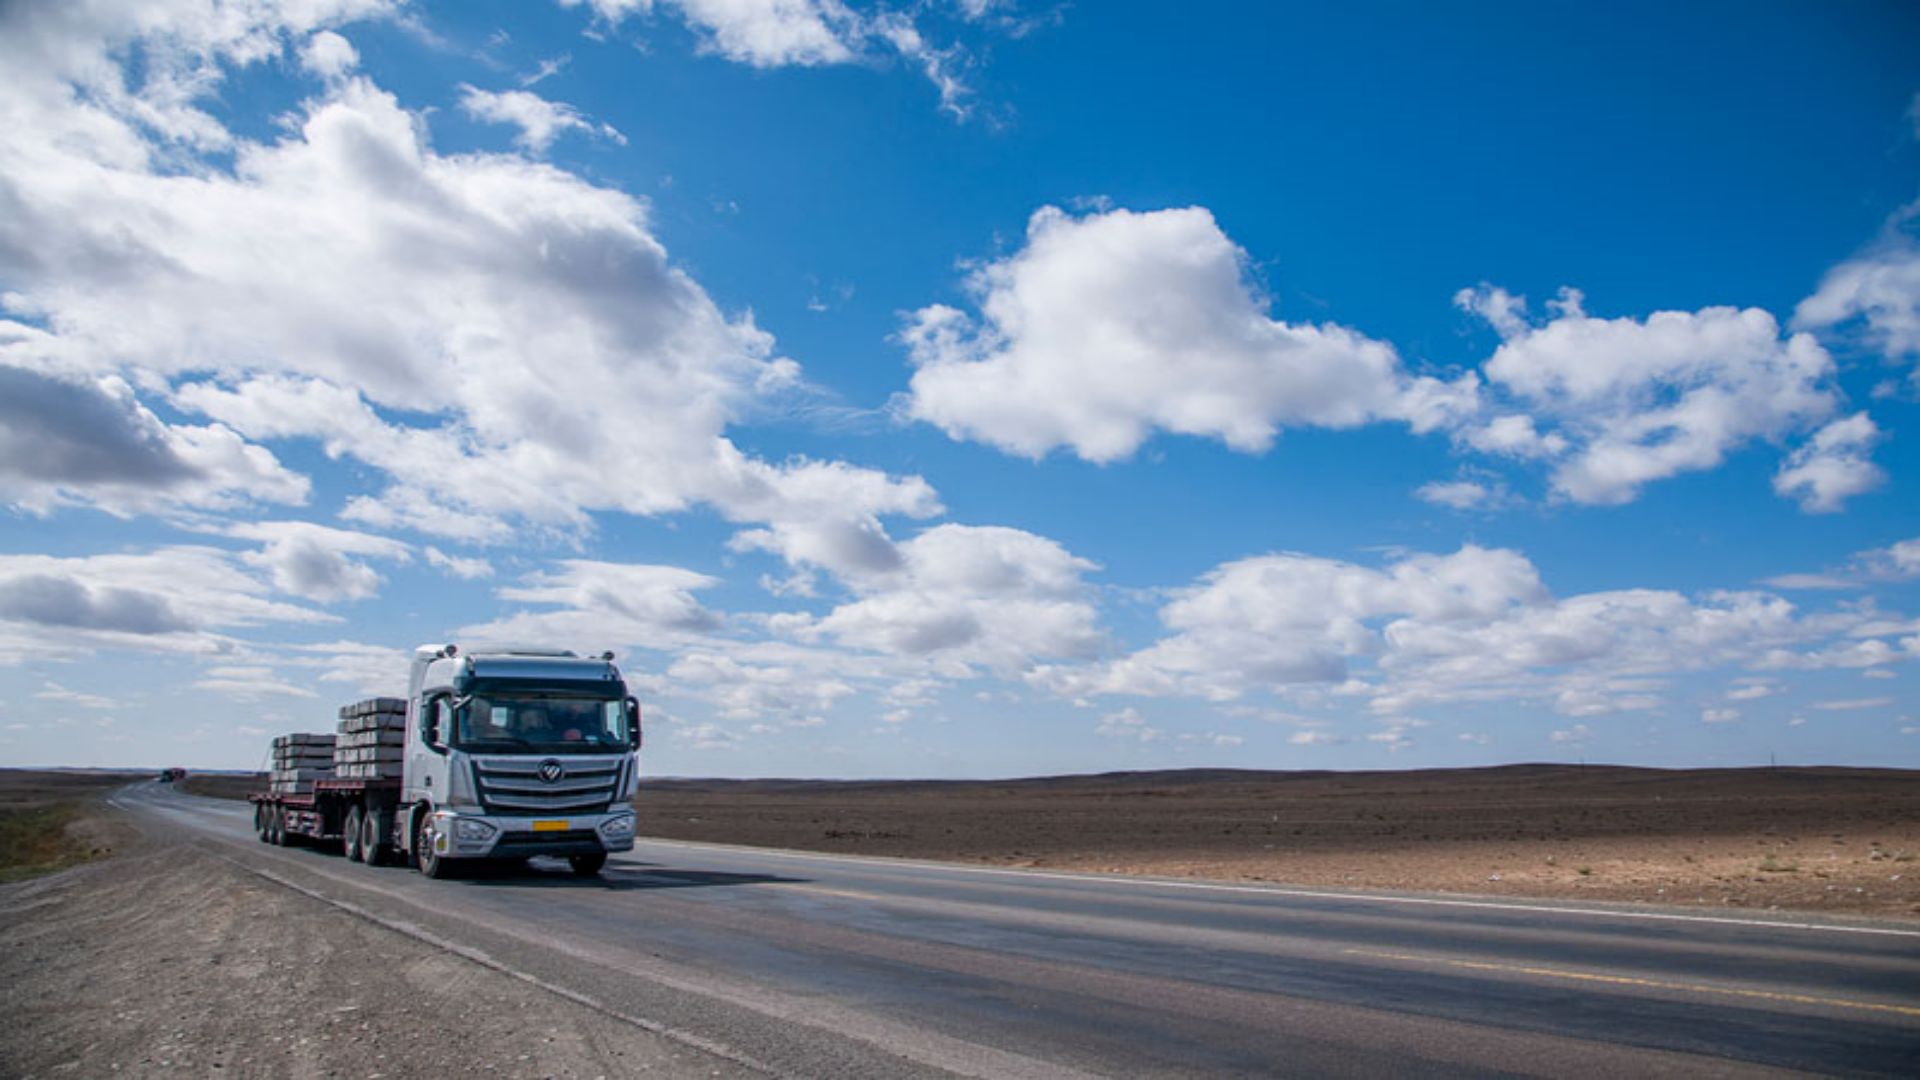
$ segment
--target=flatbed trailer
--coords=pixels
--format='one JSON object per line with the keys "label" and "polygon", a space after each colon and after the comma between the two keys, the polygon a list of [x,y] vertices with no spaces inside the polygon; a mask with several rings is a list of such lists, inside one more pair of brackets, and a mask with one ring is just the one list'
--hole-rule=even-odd
{"label": "flatbed trailer", "polygon": [[398,778],[376,779],[333,778],[314,780],[312,792],[296,794],[256,794],[248,797],[254,808],[256,833],[261,841],[283,847],[306,843],[315,846],[337,845],[350,860],[378,866],[392,861],[399,848],[395,828],[401,796],[401,782]]}

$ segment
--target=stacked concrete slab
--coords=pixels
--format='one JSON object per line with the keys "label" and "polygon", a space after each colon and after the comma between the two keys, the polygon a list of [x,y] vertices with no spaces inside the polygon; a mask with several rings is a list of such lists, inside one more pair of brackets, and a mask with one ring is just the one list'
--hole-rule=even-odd
{"label": "stacked concrete slab", "polygon": [[334,777],[334,753],[335,735],[296,733],[276,737],[272,744],[273,767],[270,776],[270,787],[273,794],[308,794],[312,792],[314,781]]}
{"label": "stacked concrete slab", "polygon": [[397,779],[401,776],[404,744],[406,701],[395,698],[371,698],[344,706],[339,710],[340,721],[333,751],[334,775],[345,778],[374,779]]}

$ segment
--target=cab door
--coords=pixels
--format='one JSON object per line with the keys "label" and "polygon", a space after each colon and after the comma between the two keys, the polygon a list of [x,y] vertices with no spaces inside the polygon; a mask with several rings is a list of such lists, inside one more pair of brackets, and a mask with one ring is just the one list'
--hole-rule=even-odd
{"label": "cab door", "polygon": [[425,802],[443,806],[448,798],[449,760],[448,747],[453,737],[454,712],[450,694],[436,694],[416,703],[409,713],[406,766],[403,781],[403,798],[409,802]]}

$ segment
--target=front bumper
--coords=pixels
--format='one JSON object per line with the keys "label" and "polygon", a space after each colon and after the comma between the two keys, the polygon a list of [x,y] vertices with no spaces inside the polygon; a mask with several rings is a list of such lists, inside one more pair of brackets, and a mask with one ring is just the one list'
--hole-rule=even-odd
{"label": "front bumper", "polygon": [[516,858],[540,855],[553,856],[586,855],[627,851],[633,849],[633,814],[628,811],[554,818],[510,817],[443,810],[434,813],[433,833],[436,853],[453,858]]}

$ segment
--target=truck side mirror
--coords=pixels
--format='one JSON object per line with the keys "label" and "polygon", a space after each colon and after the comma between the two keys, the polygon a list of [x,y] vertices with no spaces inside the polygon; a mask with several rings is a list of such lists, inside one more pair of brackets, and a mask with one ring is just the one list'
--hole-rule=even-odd
{"label": "truck side mirror", "polygon": [[636,750],[641,748],[643,740],[642,715],[640,706],[636,698],[628,697],[625,702],[631,747]]}

